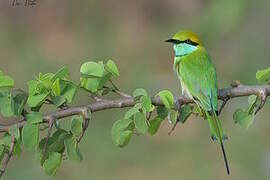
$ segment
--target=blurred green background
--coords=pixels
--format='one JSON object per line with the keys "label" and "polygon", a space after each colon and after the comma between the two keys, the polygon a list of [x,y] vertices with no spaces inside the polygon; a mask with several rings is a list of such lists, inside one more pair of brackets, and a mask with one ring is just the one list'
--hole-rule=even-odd
{"label": "blurred green background", "polygon": [[[153,94],[163,89],[169,89],[176,94],[180,94],[180,85],[172,70],[173,58],[172,47],[163,41],[180,29],[186,29],[191,30],[199,34],[210,54],[216,66],[220,88],[229,86],[231,81],[236,79],[245,84],[257,84],[255,77],[256,70],[265,68],[270,66],[270,25],[269,21],[270,13],[270,0],[264,0],[185,0],[142,0],[130,1],[120,0],[116,1],[98,0],[81,1],[67,0],[37,0],[37,5],[33,7],[11,6],[11,0],[0,0],[0,69],[14,78],[17,88],[27,89],[26,82],[31,79],[40,72],[54,72],[65,64],[70,69],[71,77],[75,80],[79,81],[79,69],[82,63],[91,60],[106,60],[111,58],[119,65],[121,77],[115,82],[125,91],[131,93],[136,87],[143,87]],[[154,137],[146,136],[134,137],[129,145],[125,148],[121,149],[113,145],[111,139],[111,127],[114,121],[123,116],[124,110],[110,110],[94,114],[94,119],[91,123],[86,136],[81,143],[81,151],[85,157],[81,164],[65,161],[55,177],[46,176],[31,152],[24,152],[20,158],[13,158],[4,179],[12,180],[53,179],[67,180],[80,179],[103,180],[103,179],[118,180],[126,179],[133,180],[143,179],[154,180],[175,179],[206,180],[223,179],[268,180],[270,176],[270,141],[269,104],[256,117],[255,123],[246,131],[233,123],[232,114],[237,107],[243,107],[248,103],[246,98],[232,99],[222,113],[221,118],[230,140],[225,143],[232,172],[231,176],[226,175],[223,159],[219,147],[216,143],[211,142],[207,123],[193,116],[187,123],[178,126],[172,137],[167,135],[170,128],[167,122],[163,123],[161,130]],[[76,104],[86,104],[90,99],[77,97]]]}

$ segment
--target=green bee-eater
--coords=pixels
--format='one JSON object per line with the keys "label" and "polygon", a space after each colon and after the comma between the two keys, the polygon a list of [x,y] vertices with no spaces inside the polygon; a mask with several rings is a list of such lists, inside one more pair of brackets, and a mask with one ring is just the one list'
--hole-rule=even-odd
{"label": "green bee-eater", "polygon": [[168,42],[173,43],[173,47],[175,55],[174,60],[174,69],[180,81],[183,95],[193,99],[196,104],[203,115],[207,120],[211,131],[212,138],[218,140],[219,144],[220,143],[228,175],[230,173],[225,151],[224,148],[223,141],[226,137],[223,132],[220,121],[218,118],[218,88],[217,84],[216,71],[214,66],[206,50],[201,43],[197,35],[192,32],[186,31],[181,31],[172,36],[174,37],[165,41]]}

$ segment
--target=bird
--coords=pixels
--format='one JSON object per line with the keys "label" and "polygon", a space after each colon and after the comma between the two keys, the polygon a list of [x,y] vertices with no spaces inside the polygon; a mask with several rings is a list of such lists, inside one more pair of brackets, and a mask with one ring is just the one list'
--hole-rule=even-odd
{"label": "bird", "polygon": [[[192,99],[196,105],[200,113],[208,122],[211,134],[211,138],[214,140],[217,140],[220,145],[223,156],[227,174],[230,174],[230,171],[226,154],[223,141],[227,139],[227,137],[224,133],[218,115],[219,115],[218,108],[218,86],[215,66],[211,60],[209,55],[198,36],[194,32],[188,31],[179,31],[171,38],[166,40],[165,42],[172,43],[174,52],[174,60],[173,69],[177,76],[180,81],[182,91],[182,95]],[[177,121],[181,121],[180,116],[178,116]],[[181,104],[179,108],[179,113],[181,113]]]}

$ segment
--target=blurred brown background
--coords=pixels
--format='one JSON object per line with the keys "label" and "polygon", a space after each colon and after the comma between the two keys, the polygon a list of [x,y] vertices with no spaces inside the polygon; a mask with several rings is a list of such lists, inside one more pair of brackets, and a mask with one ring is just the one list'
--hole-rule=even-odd
{"label": "blurred brown background", "polygon": [[[266,0],[185,0],[144,0],[129,1],[121,0],[117,1],[99,0],[80,1],[64,0],[36,0],[35,7],[12,6],[12,0],[0,0],[0,69],[14,78],[17,87],[27,89],[26,82],[31,79],[40,72],[54,72],[64,65],[68,66],[74,80],[79,80],[79,69],[82,63],[91,60],[106,60],[111,58],[119,65],[121,77],[115,82],[125,91],[131,93],[136,87],[143,87],[153,94],[163,89],[169,89],[176,94],[180,92],[180,85],[172,70],[173,56],[172,47],[163,41],[181,29],[189,29],[200,35],[216,66],[220,88],[227,87],[233,79],[237,79],[246,84],[257,84],[255,77],[256,71],[270,66],[270,22],[270,1]],[[96,114],[81,145],[81,150],[84,156],[83,163],[64,162],[56,177],[49,177],[44,174],[32,152],[24,152],[20,158],[14,158],[9,165],[5,178],[9,180],[54,179],[86,179],[101,180],[105,179],[116,180],[127,179],[131,180],[146,179],[150,180],[179,179],[214,179],[240,179],[251,180],[255,179],[266,180],[270,178],[270,141],[269,104],[260,112],[251,128],[247,131],[234,124],[232,118],[233,111],[238,107],[246,105],[246,98],[239,98],[230,101],[224,110],[221,118],[230,140],[225,143],[232,172],[231,176],[226,175],[221,153],[218,145],[210,141],[208,124],[198,118],[193,118],[183,125],[179,125],[173,136],[166,135],[170,128],[168,123],[164,123],[161,129],[155,137],[145,136],[134,137],[129,145],[123,149],[119,149],[112,144],[110,132],[112,123],[123,116],[124,110],[111,110]],[[87,99],[78,97],[76,103],[83,104],[87,103]]]}

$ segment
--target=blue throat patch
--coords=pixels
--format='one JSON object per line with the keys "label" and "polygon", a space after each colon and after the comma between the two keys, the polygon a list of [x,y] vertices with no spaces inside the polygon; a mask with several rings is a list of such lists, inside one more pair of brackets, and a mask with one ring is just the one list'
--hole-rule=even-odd
{"label": "blue throat patch", "polygon": [[174,44],[173,49],[174,47],[175,56],[178,57],[184,56],[190,54],[196,50],[197,48],[196,46],[184,43],[180,43],[182,44]]}

